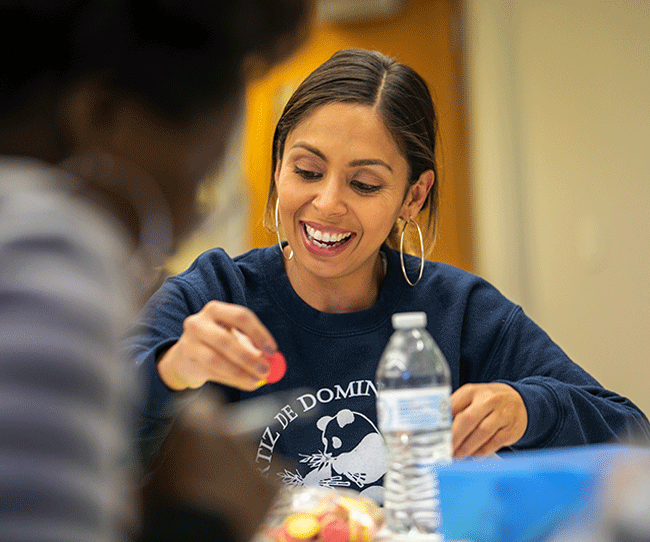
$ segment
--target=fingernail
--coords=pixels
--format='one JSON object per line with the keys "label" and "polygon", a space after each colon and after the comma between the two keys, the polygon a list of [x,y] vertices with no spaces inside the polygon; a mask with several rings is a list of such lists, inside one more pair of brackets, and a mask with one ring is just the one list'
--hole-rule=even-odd
{"label": "fingernail", "polygon": [[258,364],[257,370],[260,374],[265,375],[269,372],[270,368],[268,365],[264,365],[260,364],[259,366]]}
{"label": "fingernail", "polygon": [[274,354],[277,350],[278,349],[269,344],[265,345],[263,347],[264,354],[267,356],[270,356]]}

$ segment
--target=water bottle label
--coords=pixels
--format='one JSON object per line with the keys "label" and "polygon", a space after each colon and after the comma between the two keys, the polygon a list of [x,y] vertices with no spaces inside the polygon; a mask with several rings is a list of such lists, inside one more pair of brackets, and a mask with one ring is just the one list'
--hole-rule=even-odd
{"label": "water bottle label", "polygon": [[383,390],[378,394],[377,405],[378,420],[380,431],[384,432],[409,430],[438,429],[448,428],[451,423],[450,392],[446,389],[405,389],[403,390]]}

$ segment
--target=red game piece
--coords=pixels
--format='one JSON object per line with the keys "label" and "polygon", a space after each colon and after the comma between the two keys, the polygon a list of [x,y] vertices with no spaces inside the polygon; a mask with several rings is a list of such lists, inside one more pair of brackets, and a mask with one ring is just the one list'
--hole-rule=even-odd
{"label": "red game piece", "polygon": [[266,383],[272,384],[279,381],[284,375],[286,371],[286,362],[284,357],[282,353],[278,351],[274,354],[266,358],[269,362],[270,366],[270,371],[266,379]]}

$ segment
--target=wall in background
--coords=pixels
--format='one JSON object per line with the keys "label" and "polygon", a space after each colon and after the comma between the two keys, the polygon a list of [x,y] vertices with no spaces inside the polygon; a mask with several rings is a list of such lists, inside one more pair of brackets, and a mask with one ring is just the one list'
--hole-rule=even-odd
{"label": "wall in background", "polygon": [[650,2],[631,0],[466,0],[464,31],[467,55],[470,131],[477,272],[498,286],[506,295],[515,300],[582,366],[607,387],[627,396],[650,414],[650,139]]}

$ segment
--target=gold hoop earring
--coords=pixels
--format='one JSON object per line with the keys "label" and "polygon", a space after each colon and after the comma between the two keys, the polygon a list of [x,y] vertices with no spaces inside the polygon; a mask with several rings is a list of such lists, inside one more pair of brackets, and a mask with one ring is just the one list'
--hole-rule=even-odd
{"label": "gold hoop earring", "polygon": [[278,243],[282,256],[289,260],[293,257],[293,251],[290,247],[290,253],[289,257],[284,256],[284,252],[280,236],[279,229],[279,198],[276,199],[275,214],[275,226]]}
{"label": "gold hoop earring", "polygon": [[[405,223],[402,229],[400,241],[400,254],[401,268],[405,279],[410,286],[414,286],[418,283],[421,278],[423,273],[424,263],[424,255],[423,238],[422,233],[417,221],[413,220],[410,217]],[[411,282],[408,277],[405,266],[404,261],[403,244],[404,240],[404,236],[406,228],[409,223],[413,223],[416,227],[418,232],[420,243],[421,253],[419,271],[418,277],[415,282]]]}

